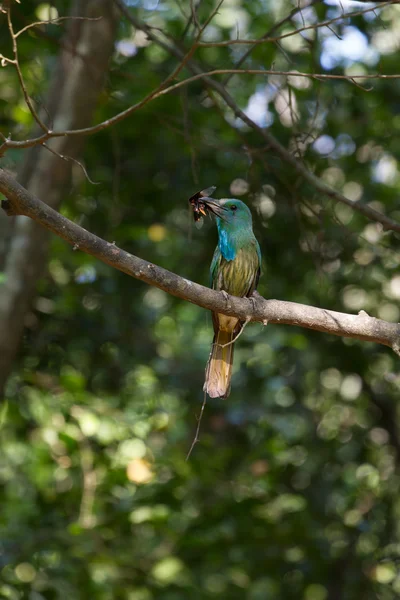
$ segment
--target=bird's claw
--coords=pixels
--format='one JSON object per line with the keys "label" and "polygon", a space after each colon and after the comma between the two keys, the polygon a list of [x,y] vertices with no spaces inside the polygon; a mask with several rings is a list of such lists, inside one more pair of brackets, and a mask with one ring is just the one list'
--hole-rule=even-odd
{"label": "bird's claw", "polygon": [[228,304],[229,299],[229,295],[225,290],[221,290],[221,295],[222,293],[224,299]]}
{"label": "bird's claw", "polygon": [[249,299],[252,305],[253,311],[255,311],[256,310],[257,302],[261,297],[259,293],[258,293],[255,289],[249,297]]}
{"label": "bird's claw", "polygon": [[255,289],[250,296],[248,298],[250,301],[252,305],[253,313],[256,313],[257,311],[257,305],[263,298]]}

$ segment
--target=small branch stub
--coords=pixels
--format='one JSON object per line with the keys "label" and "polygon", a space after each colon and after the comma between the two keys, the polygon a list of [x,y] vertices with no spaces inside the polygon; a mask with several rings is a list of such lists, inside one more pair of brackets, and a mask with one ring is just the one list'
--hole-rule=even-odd
{"label": "small branch stub", "polygon": [[7,199],[2,201],[1,202],[1,207],[5,212],[7,215],[8,216],[16,216],[18,213],[14,208],[11,202]]}

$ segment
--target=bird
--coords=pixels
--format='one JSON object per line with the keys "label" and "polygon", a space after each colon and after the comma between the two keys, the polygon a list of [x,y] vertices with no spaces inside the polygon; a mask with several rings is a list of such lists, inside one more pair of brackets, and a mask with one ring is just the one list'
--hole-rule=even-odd
{"label": "bird", "polygon": [[[223,291],[230,295],[241,297],[250,297],[257,288],[261,270],[261,253],[259,244],[253,232],[252,223],[252,216],[249,208],[243,201],[236,199],[222,199],[216,202],[210,198],[201,198],[206,207],[215,215],[218,233],[218,243],[214,253],[210,269],[211,285],[213,289]],[[203,390],[212,398],[225,398],[229,396],[231,384],[231,379],[234,349],[234,341],[242,330],[244,322],[236,317],[212,312],[212,317],[214,332],[214,337],[209,359],[206,368],[206,374]]]}

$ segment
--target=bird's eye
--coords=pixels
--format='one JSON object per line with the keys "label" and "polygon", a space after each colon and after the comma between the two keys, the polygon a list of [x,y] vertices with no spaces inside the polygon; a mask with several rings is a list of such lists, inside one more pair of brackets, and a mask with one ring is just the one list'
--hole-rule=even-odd
{"label": "bird's eye", "polygon": [[234,211],[238,208],[237,207],[236,205],[232,205],[231,208],[232,211]]}

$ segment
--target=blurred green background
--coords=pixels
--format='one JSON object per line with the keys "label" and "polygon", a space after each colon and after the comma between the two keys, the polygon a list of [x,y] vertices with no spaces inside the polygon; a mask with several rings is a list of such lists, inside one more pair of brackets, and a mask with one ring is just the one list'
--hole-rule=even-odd
{"label": "blurred green background", "polygon": [[[173,600],[226,598],[256,600],[390,600],[400,597],[400,504],[399,359],[389,348],[286,326],[249,324],[237,345],[231,394],[228,400],[208,400],[198,443],[186,462],[201,405],[204,370],[212,337],[211,317],[203,309],[172,297],[108,267],[52,236],[26,310],[7,317],[24,320],[24,331],[5,386],[0,418],[0,598],[39,600],[71,599]],[[317,192],[268,149],[258,132],[243,125],[230,110],[201,80],[148,104],[117,125],[87,138],[80,157],[95,185],[72,162],[68,186],[63,183],[61,212],[87,229],[133,253],[199,283],[208,284],[208,270],[216,240],[215,224],[208,219],[200,231],[193,226],[186,199],[196,191],[216,184],[216,197],[239,197],[250,205],[264,260],[259,290],[262,295],[352,313],[362,310],[389,321],[399,321],[400,261],[397,236]],[[400,80],[322,81],[282,76],[235,75],[225,83],[230,94],[255,122],[268,129],[319,177],[343,193],[399,220]],[[254,48],[242,67],[338,74],[396,73],[399,69],[400,5],[392,5]],[[173,71],[179,61],[116,12],[111,57],[91,123],[101,122],[139,101]],[[209,41],[260,37],[298,6],[297,1],[225,0],[203,36]],[[31,29],[19,37],[20,64],[29,92],[45,116],[46,97],[68,29],[67,22]],[[195,35],[190,18],[191,3],[178,0],[133,0],[126,4],[132,16],[150,25],[160,38],[188,49]],[[0,123],[2,132],[22,140],[32,135],[33,124],[14,71],[8,66],[0,70]],[[366,8],[365,3],[331,1],[303,8],[274,32],[274,36]],[[12,7],[15,30],[31,22],[84,11],[88,2],[55,1],[47,4],[26,0]],[[233,68],[248,46],[198,48],[194,57],[204,69]],[[8,260],[16,223],[1,214],[0,289],[19,280]],[[27,154],[47,151],[9,150],[1,165],[22,177]],[[12,56],[9,34],[3,13],[0,42],[5,55]],[[204,0],[197,13],[203,23],[214,5]]]}

